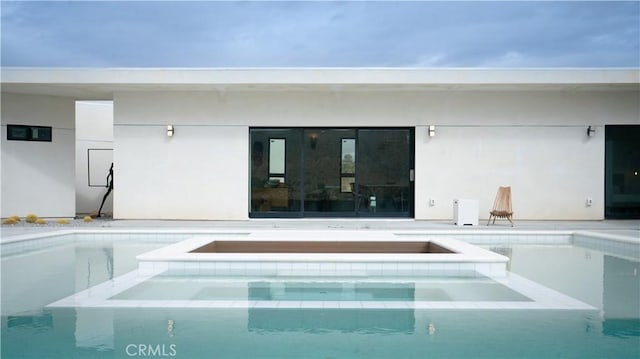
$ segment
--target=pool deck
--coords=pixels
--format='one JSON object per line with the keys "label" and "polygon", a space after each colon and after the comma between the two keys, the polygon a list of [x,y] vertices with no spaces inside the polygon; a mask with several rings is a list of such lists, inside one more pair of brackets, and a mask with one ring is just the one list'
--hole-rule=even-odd
{"label": "pool deck", "polygon": [[81,220],[73,220],[69,225],[60,225],[52,223],[45,225],[27,224],[23,221],[16,225],[2,225],[0,235],[0,242],[10,242],[19,238],[41,234],[52,234],[59,231],[80,230],[101,230],[110,231],[114,230],[183,231],[197,230],[202,231],[237,231],[246,232],[266,230],[301,231],[454,231],[464,232],[469,231],[504,231],[505,233],[513,231],[586,231],[625,237],[640,244],[640,220],[558,221],[516,221],[512,228],[507,221],[500,221],[488,226],[481,220],[479,226],[456,226],[450,221],[428,221],[408,219],[253,219],[245,221],[192,221],[170,220],[116,220],[99,218],[87,224]]}

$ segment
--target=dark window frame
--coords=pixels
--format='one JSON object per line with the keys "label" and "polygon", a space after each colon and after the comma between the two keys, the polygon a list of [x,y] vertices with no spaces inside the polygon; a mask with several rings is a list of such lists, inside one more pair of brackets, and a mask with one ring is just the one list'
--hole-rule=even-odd
{"label": "dark window frame", "polygon": [[[329,127],[273,126],[250,126],[248,130],[249,134],[249,154],[252,150],[253,132],[284,131],[296,130],[300,139],[300,144],[302,151],[299,161],[300,169],[299,183],[297,183],[300,204],[299,209],[292,211],[254,211],[251,201],[252,196],[251,192],[253,188],[250,181],[249,191],[248,214],[249,218],[319,218],[323,217],[334,218],[353,218],[357,217],[368,218],[380,217],[385,218],[415,218],[415,181],[409,180],[409,203],[406,212],[384,212],[372,213],[357,209],[352,212],[317,212],[306,210],[303,187],[306,180],[303,172],[305,161],[305,144],[304,135],[306,130],[355,130],[355,136],[350,138],[356,138],[356,153],[358,152],[359,136],[360,131],[367,130],[409,130],[409,151],[410,169],[415,169],[415,127],[406,126],[394,127],[387,126],[383,127],[376,127],[366,126],[362,127],[342,126]],[[362,194],[358,187],[360,161],[356,160],[355,188],[356,194]],[[252,177],[252,156],[248,156],[249,176]],[[281,136],[268,136],[267,140],[281,138]],[[340,176],[341,169],[334,174]],[[287,140],[286,147],[290,146]],[[285,181],[290,180],[286,177]]]}
{"label": "dark window frame", "polygon": [[[41,142],[52,142],[52,126],[41,126],[23,125],[19,125],[7,124],[7,141],[18,141]],[[25,136],[17,136],[14,131],[19,130],[25,131]]]}

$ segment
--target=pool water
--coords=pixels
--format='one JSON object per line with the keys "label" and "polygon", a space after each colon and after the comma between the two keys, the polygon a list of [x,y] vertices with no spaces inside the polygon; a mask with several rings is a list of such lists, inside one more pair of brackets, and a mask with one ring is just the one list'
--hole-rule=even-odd
{"label": "pool water", "polygon": [[[533,312],[412,310],[340,310],[306,309],[295,310],[261,309],[252,310],[226,309],[197,310],[185,309],[98,309],[89,314],[83,310],[57,309],[38,314],[49,319],[28,323],[3,323],[3,357],[64,358],[80,357],[117,358],[132,356],[144,345],[163,348],[167,355],[174,347],[175,357],[186,358],[479,358],[515,357],[520,358],[637,358],[637,322],[624,325],[603,322],[597,315],[563,311],[544,313]],[[168,330],[168,320],[174,321],[173,331]]]}
{"label": "pool water", "polygon": [[288,279],[267,280],[263,278],[247,279],[232,278],[224,279],[202,276],[195,278],[185,278],[185,276],[159,275],[143,282],[110,298],[120,300],[190,300],[267,301],[360,301],[364,302],[383,301],[531,301],[527,297],[495,281],[486,278],[480,279],[476,277],[464,278],[402,278],[381,280],[371,279],[367,280],[347,278],[316,278],[312,281],[302,281],[299,277]]}
{"label": "pool water", "polygon": [[[73,238],[48,247],[11,253],[2,252],[2,358],[119,358],[142,357],[209,358],[616,358],[640,358],[640,262],[634,259],[571,245],[493,245],[487,247],[511,258],[509,271],[588,305],[591,309],[500,309],[500,303],[532,304],[532,299],[501,282],[482,278],[405,278],[390,280],[351,281],[347,278],[310,280],[297,278],[189,278],[167,275],[140,282],[106,300],[77,307],[48,307],[49,304],[100,284],[113,283],[136,268],[135,255],[166,245],[171,240],[80,240]],[[109,301],[147,303],[159,299],[159,295],[185,306],[110,306]],[[320,307],[290,307],[291,302],[344,303],[362,302],[360,308]],[[248,304],[238,307],[187,307],[189,302],[213,303],[219,299]],[[473,309],[473,303],[496,303],[496,308]],[[252,305],[264,301],[290,304],[284,307]],[[392,308],[366,306],[396,302]],[[402,307],[397,303],[413,303],[417,305]],[[418,303],[431,303],[432,307],[420,307]],[[462,310],[457,303],[466,303]]]}

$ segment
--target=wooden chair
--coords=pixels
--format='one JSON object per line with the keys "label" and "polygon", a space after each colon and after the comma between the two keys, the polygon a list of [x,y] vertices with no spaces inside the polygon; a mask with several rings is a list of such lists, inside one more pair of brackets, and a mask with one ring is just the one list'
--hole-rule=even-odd
{"label": "wooden chair", "polygon": [[492,216],[494,225],[496,218],[505,218],[510,221],[512,228],[514,225],[512,218],[513,213],[512,208],[511,191],[511,187],[504,187],[500,186],[498,190],[493,207],[493,208],[490,212],[490,216],[487,224],[488,226],[491,221]]}

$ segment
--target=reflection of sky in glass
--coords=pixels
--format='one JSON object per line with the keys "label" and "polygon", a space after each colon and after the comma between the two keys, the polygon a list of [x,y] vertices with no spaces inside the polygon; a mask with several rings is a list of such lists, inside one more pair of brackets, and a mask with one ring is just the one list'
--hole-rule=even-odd
{"label": "reflection of sky in glass", "polygon": [[269,155],[270,153],[269,162],[269,172],[272,174],[285,174],[285,139],[271,139],[270,144]]}
{"label": "reflection of sky in glass", "polygon": [[348,173],[350,174],[355,173],[355,139],[342,139],[342,173]]}

